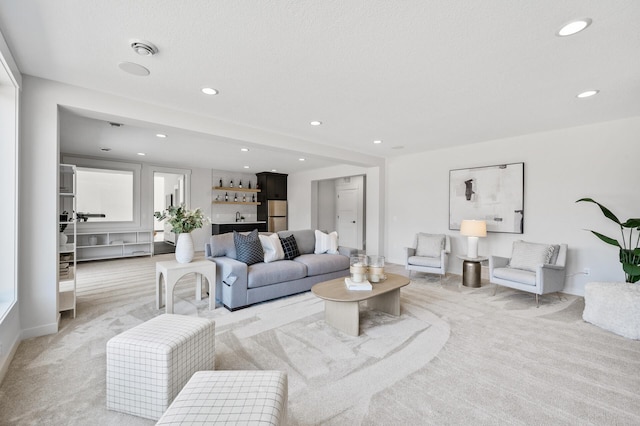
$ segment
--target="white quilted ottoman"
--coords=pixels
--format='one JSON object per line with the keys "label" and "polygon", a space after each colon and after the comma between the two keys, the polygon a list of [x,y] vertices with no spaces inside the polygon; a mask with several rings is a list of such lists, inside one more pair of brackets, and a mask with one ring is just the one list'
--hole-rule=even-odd
{"label": "white quilted ottoman", "polygon": [[106,400],[108,409],[156,420],[162,415],[182,388],[196,371],[213,369],[215,360],[215,322],[211,319],[171,314],[163,314],[111,338],[107,343],[106,354]]}
{"label": "white quilted ottoman", "polygon": [[640,284],[634,284],[619,282],[591,282],[586,284],[584,297],[585,303],[583,314],[583,319],[599,327],[630,339],[640,339]]}
{"label": "white quilted ottoman", "polygon": [[156,425],[286,425],[288,393],[287,374],[281,371],[201,371],[194,374]]}

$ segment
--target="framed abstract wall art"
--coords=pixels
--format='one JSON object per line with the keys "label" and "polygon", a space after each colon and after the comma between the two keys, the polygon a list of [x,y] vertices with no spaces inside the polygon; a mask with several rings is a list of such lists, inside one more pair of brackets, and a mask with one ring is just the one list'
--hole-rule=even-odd
{"label": "framed abstract wall art", "polygon": [[485,220],[488,232],[514,233],[519,234],[523,233],[524,219],[524,163],[514,163],[464,169],[450,170],[449,175],[450,190],[449,195],[450,202],[449,209],[449,230],[459,230],[462,220],[468,219]]}

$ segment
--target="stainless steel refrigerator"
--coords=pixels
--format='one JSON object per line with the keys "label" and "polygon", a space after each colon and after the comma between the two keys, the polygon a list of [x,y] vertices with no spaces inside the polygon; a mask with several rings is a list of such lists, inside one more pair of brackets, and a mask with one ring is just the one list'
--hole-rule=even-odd
{"label": "stainless steel refrigerator", "polygon": [[269,232],[276,232],[287,229],[287,201],[283,200],[268,200],[268,219],[267,223]]}

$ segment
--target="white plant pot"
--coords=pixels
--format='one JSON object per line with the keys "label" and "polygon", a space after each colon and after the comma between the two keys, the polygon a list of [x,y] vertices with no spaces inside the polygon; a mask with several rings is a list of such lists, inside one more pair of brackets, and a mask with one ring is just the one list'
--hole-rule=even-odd
{"label": "white plant pot", "polygon": [[177,240],[175,253],[176,261],[179,263],[189,263],[193,260],[194,256],[194,247],[192,237],[190,233],[179,233]]}
{"label": "white plant pot", "polygon": [[61,246],[66,244],[68,240],[68,236],[63,232],[60,232],[59,235],[59,245]]}

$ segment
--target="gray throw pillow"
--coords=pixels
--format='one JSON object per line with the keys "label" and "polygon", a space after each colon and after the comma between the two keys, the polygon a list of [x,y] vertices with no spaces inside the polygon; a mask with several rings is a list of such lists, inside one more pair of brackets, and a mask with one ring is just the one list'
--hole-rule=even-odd
{"label": "gray throw pillow", "polygon": [[532,243],[521,241],[515,241],[513,244],[512,256],[509,263],[509,267],[519,269],[535,272],[538,265],[548,264],[554,253],[554,246],[545,244]]}
{"label": "gray throw pillow", "polygon": [[259,234],[257,229],[255,229],[247,235],[243,235],[235,231],[233,233],[234,242],[236,251],[236,259],[241,262],[251,265],[256,263],[263,262],[264,258],[264,254],[261,243],[259,239]]}
{"label": "gray throw pillow", "polygon": [[445,236],[442,234],[432,235],[434,234],[419,233],[417,237],[416,256],[423,257],[441,257],[441,252],[445,247]]}

